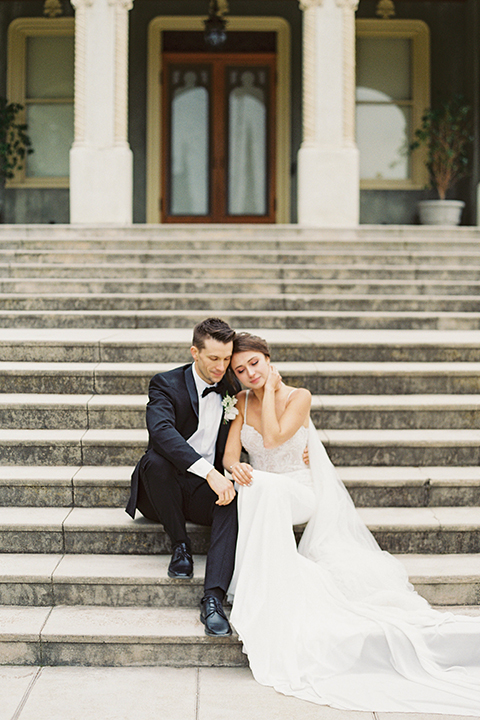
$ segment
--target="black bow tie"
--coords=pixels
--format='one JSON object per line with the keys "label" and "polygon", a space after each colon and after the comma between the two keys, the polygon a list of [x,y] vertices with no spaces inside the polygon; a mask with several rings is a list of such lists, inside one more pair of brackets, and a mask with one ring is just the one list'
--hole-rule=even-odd
{"label": "black bow tie", "polygon": [[203,390],[202,397],[203,398],[207,396],[208,394],[213,392],[215,393],[222,394],[223,390],[222,386],[218,384],[211,386],[207,387]]}

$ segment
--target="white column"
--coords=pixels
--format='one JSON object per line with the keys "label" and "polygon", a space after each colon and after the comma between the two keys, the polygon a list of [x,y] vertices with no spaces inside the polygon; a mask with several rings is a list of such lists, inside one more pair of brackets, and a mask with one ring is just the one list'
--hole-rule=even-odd
{"label": "white column", "polygon": [[358,150],[355,144],[355,11],[359,0],[299,0],[304,13],[303,24],[303,139],[298,159],[298,218],[300,224],[323,227],[355,227],[359,221],[359,167]]}
{"label": "white column", "polygon": [[128,19],[128,12],[132,6],[132,0],[72,0],[75,10],[75,138],[70,153],[70,213],[71,223],[95,224],[102,223],[128,224],[132,222],[133,164],[132,153],[127,140]]}

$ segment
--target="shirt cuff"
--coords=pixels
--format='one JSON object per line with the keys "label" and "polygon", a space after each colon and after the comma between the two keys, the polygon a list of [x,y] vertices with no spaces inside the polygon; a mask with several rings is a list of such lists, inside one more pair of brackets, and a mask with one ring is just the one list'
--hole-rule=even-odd
{"label": "shirt cuff", "polygon": [[215,467],[204,458],[200,458],[187,469],[187,471],[205,479],[210,471]]}

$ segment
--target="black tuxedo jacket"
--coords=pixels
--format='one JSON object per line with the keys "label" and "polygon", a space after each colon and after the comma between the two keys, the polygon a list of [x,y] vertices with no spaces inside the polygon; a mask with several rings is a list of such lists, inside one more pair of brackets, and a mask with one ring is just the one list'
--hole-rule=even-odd
{"label": "black tuxedo jacket", "polygon": [[[152,449],[165,458],[182,474],[202,456],[186,441],[197,429],[199,420],[198,395],[192,371],[192,363],[167,372],[155,375],[149,383],[149,400],[146,411],[147,426],[149,437],[148,450]],[[229,425],[223,423],[223,417],[218,429],[214,466],[223,474],[222,461]],[[126,510],[133,518],[135,513],[138,491],[139,472],[140,460],[132,475],[131,495]],[[230,384],[224,378],[221,383],[223,394],[228,393],[232,395],[238,392],[238,387]]]}

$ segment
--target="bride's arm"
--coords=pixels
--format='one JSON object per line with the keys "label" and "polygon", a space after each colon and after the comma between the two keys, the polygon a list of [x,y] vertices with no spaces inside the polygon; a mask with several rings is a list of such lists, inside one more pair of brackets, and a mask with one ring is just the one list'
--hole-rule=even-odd
{"label": "bride's arm", "polygon": [[252,469],[249,464],[240,462],[240,458],[242,447],[240,434],[243,422],[244,402],[244,395],[239,394],[237,408],[239,410],[238,414],[230,425],[229,432],[225,448],[223,459],[223,467],[230,472],[234,481],[241,485],[250,485],[252,478]]}
{"label": "bride's arm", "polygon": [[276,448],[291,438],[305,422],[310,412],[311,400],[311,393],[306,388],[299,388],[294,391],[281,417],[277,418],[275,407],[275,395],[281,386],[281,378],[276,368],[270,365],[270,372],[264,387],[261,418],[262,435],[265,448]]}

